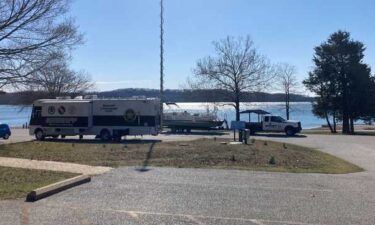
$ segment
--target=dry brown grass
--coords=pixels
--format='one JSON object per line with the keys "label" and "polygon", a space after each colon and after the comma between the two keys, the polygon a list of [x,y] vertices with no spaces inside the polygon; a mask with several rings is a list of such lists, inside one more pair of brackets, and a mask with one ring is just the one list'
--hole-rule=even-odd
{"label": "dry brown grass", "polygon": [[5,167],[0,167],[0,199],[11,199],[25,197],[27,193],[37,188],[57,182],[77,175],[77,174],[39,170],[35,170],[15,168]]}
{"label": "dry brown grass", "polygon": [[[139,166],[143,167],[150,166],[183,167],[196,168],[215,168],[259,170],[285,172],[342,173],[358,172],[362,170],[361,168],[343,160],[328,154],[315,150],[299,146],[268,141],[253,140],[247,145],[235,145],[221,144],[229,140],[217,139],[200,139],[202,140],[177,142],[146,142],[110,143],[87,142],[82,143],[76,142],[33,142],[4,145],[0,146],[0,156],[24,158],[42,160],[62,161],[93,165],[110,166],[114,167],[123,166]],[[275,160],[275,164],[269,164],[272,156]]]}

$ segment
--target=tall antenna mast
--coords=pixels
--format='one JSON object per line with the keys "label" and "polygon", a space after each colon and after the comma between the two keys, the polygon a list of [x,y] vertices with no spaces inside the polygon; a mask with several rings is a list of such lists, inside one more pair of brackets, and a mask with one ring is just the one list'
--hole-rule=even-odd
{"label": "tall antenna mast", "polygon": [[163,112],[164,94],[164,27],[163,29],[164,23],[164,19],[163,15],[164,13],[163,0],[160,0],[160,106],[161,116],[160,121],[161,131],[163,128]]}

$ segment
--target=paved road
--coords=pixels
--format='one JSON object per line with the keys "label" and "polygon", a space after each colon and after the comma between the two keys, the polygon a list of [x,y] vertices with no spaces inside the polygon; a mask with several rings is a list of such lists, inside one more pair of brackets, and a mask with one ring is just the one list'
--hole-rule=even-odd
{"label": "paved road", "polygon": [[300,174],[192,169],[152,168],[147,172],[140,172],[132,168],[121,168],[94,178],[92,182],[61,193],[35,203],[24,203],[20,201],[11,201],[0,203],[0,224],[136,224],[242,224],[267,224],[271,225],[282,224],[375,224],[375,196],[373,192],[375,185],[374,180],[365,173],[342,175]]}
{"label": "paved road", "polygon": [[29,129],[13,128],[11,131],[12,133],[9,139],[5,140],[1,138],[0,139],[0,144],[16,143],[19,142],[29,141],[33,139],[33,137],[29,135],[28,130]]}
{"label": "paved road", "polygon": [[0,203],[0,224],[199,224],[271,224],[375,224],[375,153],[375,137],[363,136],[339,136],[309,135],[305,137],[286,138],[275,135],[273,136],[259,136],[255,138],[274,140],[314,147],[346,159],[365,168],[365,172],[341,175],[309,174],[276,173],[226,170],[154,168],[146,172],[140,172],[133,168],[121,168],[93,178],[92,182],[69,190],[35,203],[25,203],[21,201],[4,201]]}
{"label": "paved road", "polygon": [[38,160],[34,160],[18,158],[0,157],[0,166],[7,167],[12,167],[30,169],[58,171],[74,173],[90,175],[96,175],[108,172],[112,169],[111,167],[83,165],[74,163],[60,162],[50,161]]}
{"label": "paved road", "polygon": [[[218,137],[229,138],[233,137],[227,132],[223,131],[201,132],[199,131],[197,132],[193,132],[189,134],[173,134],[166,132],[162,134],[155,136],[148,135],[140,136],[135,136],[137,137],[131,136],[125,138],[128,139],[139,139],[156,140],[160,140],[165,142],[176,141],[186,140],[186,141],[190,140],[194,140],[202,138],[209,138]],[[4,144],[22,142],[34,140],[34,136],[29,135],[28,129],[14,128],[16,129],[12,129],[12,134],[10,138],[6,140],[0,138],[0,144]],[[84,136],[84,139],[91,140],[96,137],[93,135]],[[77,140],[79,136],[69,136],[65,138],[68,140],[71,139]]]}

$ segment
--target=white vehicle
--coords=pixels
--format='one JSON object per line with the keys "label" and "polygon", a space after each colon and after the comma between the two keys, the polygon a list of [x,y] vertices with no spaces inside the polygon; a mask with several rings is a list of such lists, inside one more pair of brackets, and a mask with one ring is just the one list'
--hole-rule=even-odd
{"label": "white vehicle", "polygon": [[[279,116],[272,115],[269,113],[263,110],[246,110],[239,113],[244,114],[249,114],[249,121],[250,122],[246,123],[246,128],[249,129],[251,134],[255,134],[257,132],[285,132],[286,135],[290,136],[294,135],[302,130],[301,124],[302,123],[298,121],[286,120]],[[258,115],[258,122],[251,122],[250,119],[250,113],[254,113]]]}
{"label": "white vehicle", "polygon": [[79,135],[81,139],[85,135],[95,135],[105,141],[113,139],[120,141],[122,136],[131,135],[147,135],[145,134],[157,135],[160,129],[160,100],[155,98],[141,98],[119,99],[84,99],[41,99],[34,102],[30,121],[29,134],[35,136],[37,140],[42,140],[46,137],[50,137],[57,138],[60,134],[61,137]]}

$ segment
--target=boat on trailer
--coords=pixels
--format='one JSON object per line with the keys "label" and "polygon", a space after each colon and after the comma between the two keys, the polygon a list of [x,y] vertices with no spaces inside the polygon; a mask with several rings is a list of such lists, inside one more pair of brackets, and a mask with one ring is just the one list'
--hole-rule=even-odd
{"label": "boat on trailer", "polygon": [[[167,112],[163,114],[163,126],[171,129],[172,132],[183,132],[185,131],[189,133],[192,129],[199,130],[208,130],[213,129],[224,128],[222,127],[224,120],[219,119],[217,115],[217,110],[213,110],[211,113],[208,109],[206,113],[191,113],[186,111],[180,112]],[[173,103],[174,106],[178,104]]]}

